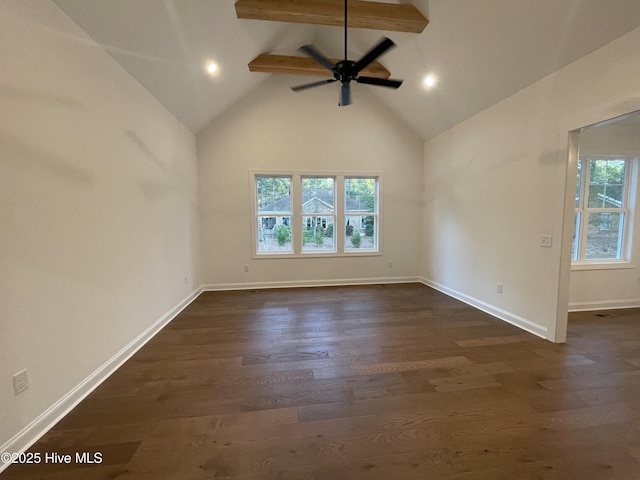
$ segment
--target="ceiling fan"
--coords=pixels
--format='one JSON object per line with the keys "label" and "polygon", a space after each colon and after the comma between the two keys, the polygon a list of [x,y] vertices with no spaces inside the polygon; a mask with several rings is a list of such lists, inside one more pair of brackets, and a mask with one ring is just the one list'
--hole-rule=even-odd
{"label": "ceiling fan", "polygon": [[341,87],[339,101],[339,106],[346,106],[351,104],[351,80],[359,83],[398,89],[404,81],[393,79],[384,79],[358,75],[361,71],[396,44],[388,38],[384,37],[358,61],[347,60],[347,9],[348,0],[344,1],[344,60],[334,64],[312,45],[304,45],[298,49],[310,56],[318,63],[332,72],[334,78],[313,82],[291,87],[294,92],[300,91],[340,81]]}

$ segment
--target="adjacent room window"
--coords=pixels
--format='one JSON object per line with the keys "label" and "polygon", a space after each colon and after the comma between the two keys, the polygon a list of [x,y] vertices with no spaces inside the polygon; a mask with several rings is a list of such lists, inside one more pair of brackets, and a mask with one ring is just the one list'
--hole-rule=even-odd
{"label": "adjacent room window", "polygon": [[254,210],[256,230],[254,254],[258,256],[287,256],[376,254],[380,251],[379,242],[380,214],[379,175],[349,175],[261,174],[253,173],[255,199]]}
{"label": "adjacent room window", "polygon": [[573,262],[615,262],[628,261],[626,247],[630,226],[629,196],[632,162],[629,158],[585,156],[579,159],[578,166],[574,226],[574,237],[572,255]]}

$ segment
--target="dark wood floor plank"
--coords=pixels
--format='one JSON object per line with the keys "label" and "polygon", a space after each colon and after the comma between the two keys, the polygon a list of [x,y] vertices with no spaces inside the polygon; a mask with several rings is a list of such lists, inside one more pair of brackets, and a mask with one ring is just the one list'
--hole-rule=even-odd
{"label": "dark wood floor plank", "polygon": [[320,466],[303,467],[284,471],[276,477],[280,480],[334,480],[338,479],[361,480],[387,480],[391,479],[414,480],[437,480],[442,478],[436,469],[429,454],[425,451],[413,451],[411,452],[388,455],[383,455],[367,458],[358,458],[352,461],[333,462]]}
{"label": "dark wood floor plank", "polygon": [[40,479],[91,480],[114,479],[343,480],[432,479],[437,480],[564,479],[640,479],[640,312],[636,309],[571,314],[567,344],[554,345],[420,284],[205,292],[32,447],[31,452],[101,452],[104,462],[93,465],[13,465],[2,474],[2,479]]}

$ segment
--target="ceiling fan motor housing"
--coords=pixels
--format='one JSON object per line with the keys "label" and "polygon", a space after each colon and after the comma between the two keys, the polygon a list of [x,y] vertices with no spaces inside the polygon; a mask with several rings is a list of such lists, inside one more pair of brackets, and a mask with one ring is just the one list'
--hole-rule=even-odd
{"label": "ceiling fan motor housing", "polygon": [[356,62],[349,60],[344,60],[336,63],[336,72],[334,72],[334,78],[343,82],[349,82],[357,77],[357,73],[354,68]]}

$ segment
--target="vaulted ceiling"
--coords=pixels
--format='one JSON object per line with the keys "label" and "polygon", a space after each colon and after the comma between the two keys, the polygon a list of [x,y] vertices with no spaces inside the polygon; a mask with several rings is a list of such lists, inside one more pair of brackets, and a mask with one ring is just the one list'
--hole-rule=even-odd
{"label": "vaulted ceiling", "polygon": [[[406,80],[398,91],[363,85],[354,86],[354,103],[359,89],[369,89],[423,139],[428,139],[613,40],[640,25],[640,2],[635,0],[379,0],[388,3],[411,3],[429,19],[429,25],[419,34],[353,28],[349,30],[349,58],[356,60],[383,35],[391,38],[398,46],[378,60],[394,77]],[[297,48],[310,42],[329,57],[340,58],[343,53],[342,27],[237,18],[233,0],[53,0],[56,4],[195,134],[270,75],[283,74],[249,72],[248,63],[260,54],[299,55]],[[423,79],[428,72],[437,75],[438,83],[435,88],[425,89]],[[216,76],[206,75],[205,63],[215,61],[220,66]],[[300,96],[300,105],[304,109],[304,93],[289,93]],[[301,78],[291,77],[292,86]]]}

